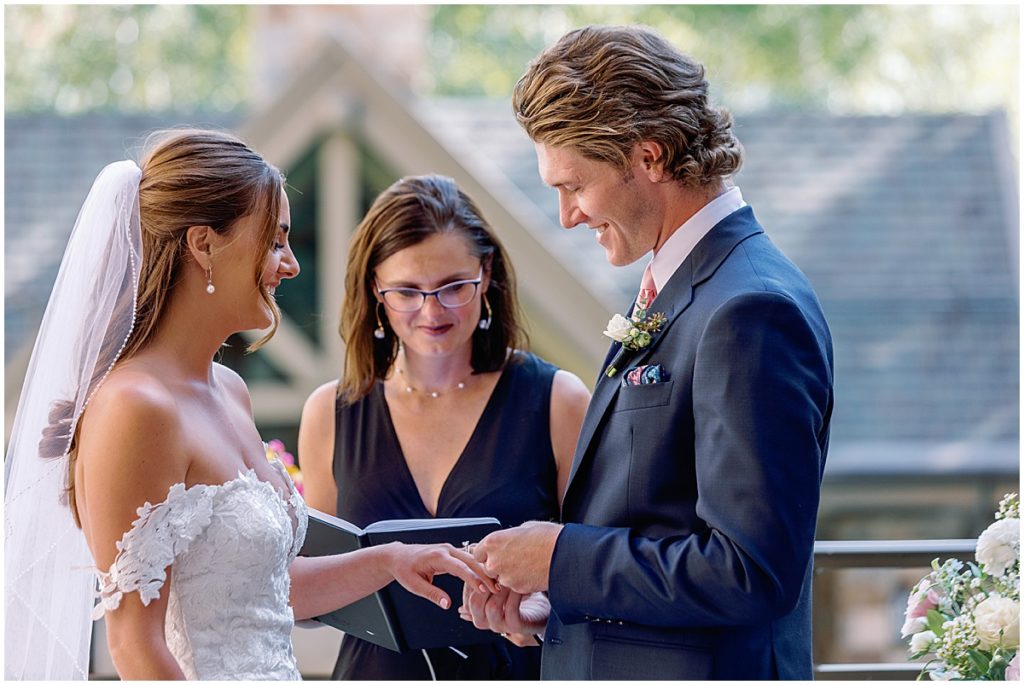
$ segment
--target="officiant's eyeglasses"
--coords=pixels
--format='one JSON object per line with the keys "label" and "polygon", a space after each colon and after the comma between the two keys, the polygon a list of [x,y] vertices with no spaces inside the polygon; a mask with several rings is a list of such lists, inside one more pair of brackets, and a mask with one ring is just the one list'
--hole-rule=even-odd
{"label": "officiant's eyeglasses", "polygon": [[476,279],[454,281],[434,290],[428,291],[412,288],[394,288],[382,289],[378,287],[378,291],[387,306],[397,312],[412,312],[420,310],[424,305],[427,298],[431,296],[435,297],[441,306],[447,309],[459,308],[468,304],[474,297],[482,280],[483,267]]}

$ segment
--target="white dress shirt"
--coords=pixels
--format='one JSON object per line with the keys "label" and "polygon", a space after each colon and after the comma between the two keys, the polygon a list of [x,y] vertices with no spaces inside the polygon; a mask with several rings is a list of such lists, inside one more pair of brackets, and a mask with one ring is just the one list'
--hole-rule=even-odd
{"label": "white dress shirt", "polygon": [[656,288],[659,293],[677,269],[705,235],[724,218],[746,205],[738,187],[734,186],[704,206],[677,229],[654,255],[650,263],[651,271]]}

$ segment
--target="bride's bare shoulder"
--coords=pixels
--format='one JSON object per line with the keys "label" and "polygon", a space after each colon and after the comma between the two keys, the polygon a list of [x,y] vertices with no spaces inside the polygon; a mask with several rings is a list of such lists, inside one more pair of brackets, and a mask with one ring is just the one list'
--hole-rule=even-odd
{"label": "bride's bare shoulder", "polygon": [[126,413],[131,414],[141,412],[151,417],[168,419],[176,417],[178,413],[177,402],[172,391],[164,380],[150,368],[140,365],[126,365],[114,369],[108,376],[89,401],[89,413],[94,415],[114,410],[114,414]]}
{"label": "bride's bare shoulder", "polygon": [[127,365],[114,370],[92,397],[81,419],[76,468],[76,503],[82,524],[98,567],[105,569],[114,561],[117,551],[115,544],[139,516],[138,508],[146,502],[157,503],[166,500],[170,487],[185,481],[189,465],[181,416],[175,395],[156,373],[140,365]]}
{"label": "bride's bare shoulder", "polygon": [[168,469],[174,477],[184,474],[184,447],[180,411],[177,399],[172,391],[159,375],[142,365],[126,365],[113,370],[90,400],[82,419],[80,440],[82,456],[100,455],[105,463],[129,462],[136,468],[143,462],[159,463],[158,470]]}

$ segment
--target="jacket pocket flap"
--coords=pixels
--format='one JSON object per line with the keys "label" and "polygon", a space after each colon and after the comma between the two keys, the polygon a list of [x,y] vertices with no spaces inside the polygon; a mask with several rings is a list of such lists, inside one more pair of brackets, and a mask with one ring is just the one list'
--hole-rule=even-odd
{"label": "jacket pocket flap", "polygon": [[669,380],[664,382],[651,384],[626,386],[619,389],[614,411],[626,411],[651,407],[666,406],[670,401],[674,380]]}

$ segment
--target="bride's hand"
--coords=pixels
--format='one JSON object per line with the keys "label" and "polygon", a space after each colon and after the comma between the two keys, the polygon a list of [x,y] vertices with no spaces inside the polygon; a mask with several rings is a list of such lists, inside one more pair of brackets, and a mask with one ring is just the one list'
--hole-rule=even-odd
{"label": "bride's hand", "polygon": [[481,592],[488,593],[497,591],[494,581],[486,575],[481,565],[469,554],[448,544],[424,545],[410,545],[398,543],[387,544],[389,552],[388,561],[391,574],[397,582],[412,593],[427,599],[444,609],[450,608],[453,602],[446,592],[432,583],[434,576],[440,574],[450,574],[463,580],[468,587],[476,588]]}

